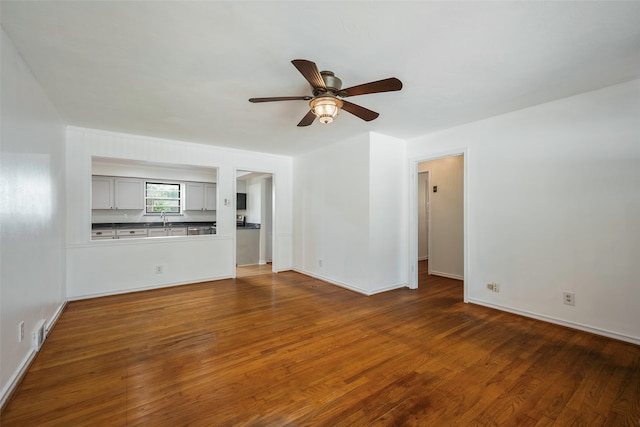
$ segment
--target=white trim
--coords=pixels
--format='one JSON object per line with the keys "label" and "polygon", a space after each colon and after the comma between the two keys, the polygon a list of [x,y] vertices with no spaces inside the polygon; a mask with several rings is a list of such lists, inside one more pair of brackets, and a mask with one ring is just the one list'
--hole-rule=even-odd
{"label": "white trim", "polygon": [[409,223],[407,241],[409,245],[408,273],[409,281],[409,288],[414,289],[418,289],[418,270],[417,266],[418,254],[418,242],[417,238],[418,230],[417,200],[418,194],[418,169],[419,163],[429,161],[455,156],[462,155],[463,160],[463,256],[464,270],[462,278],[453,277],[464,281],[463,290],[463,302],[469,302],[468,293],[469,252],[468,231],[469,204],[468,201],[468,177],[469,173],[468,169],[469,161],[468,162],[469,151],[468,147],[463,147],[433,154],[419,157],[410,158],[408,170],[409,174]]}
{"label": "white trim", "polygon": [[[428,206],[426,219],[427,223],[427,254],[431,254],[432,248],[432,240],[433,230],[431,222],[431,197],[430,186],[433,181],[433,172],[429,169],[425,172],[427,176],[425,192],[425,196],[424,194],[426,206]],[[427,273],[431,274],[432,267],[432,263],[427,263]],[[420,172],[418,172],[418,177],[419,179]],[[419,188],[419,181],[418,183],[418,190]],[[417,166],[419,167],[419,163]]]}
{"label": "white trim", "polygon": [[407,241],[409,246],[408,251],[408,264],[407,264],[409,284],[410,289],[418,289],[418,267],[417,263],[418,255],[418,222],[417,205],[418,201],[417,197],[418,189],[418,162],[410,158],[408,168],[409,180],[408,215],[409,215],[407,233],[408,231]]}
{"label": "white trim", "polygon": [[[186,284],[184,281],[176,282],[169,282],[163,283],[124,289],[107,292],[102,292],[78,295],[68,297],[68,301],[72,301],[88,299],[106,296],[125,294],[130,293],[164,288],[178,286],[183,286],[205,282],[222,280],[236,278],[229,275],[221,276],[195,278],[191,278]],[[235,274],[235,266],[233,270]]]}
{"label": "white trim", "polygon": [[383,288],[379,288],[373,291],[368,291],[364,289],[342,282],[330,279],[320,275],[303,270],[294,268],[292,270],[298,273],[323,281],[332,285],[338,286],[346,289],[366,296],[370,296],[376,294],[402,288],[408,287],[407,284],[402,284],[387,286]]}
{"label": "white trim", "polygon": [[500,305],[491,303],[473,298],[472,298],[467,302],[474,304],[530,318],[586,332],[618,340],[631,343],[636,345],[640,345],[640,338],[630,336],[603,329],[564,320],[548,316],[522,310],[515,309]]}
{"label": "white trim", "polygon": [[400,284],[392,285],[381,288],[374,289],[374,290],[367,293],[368,296],[370,296],[381,293],[390,291],[404,288],[408,288],[408,284],[406,283],[402,283]]}
{"label": "white trim", "polygon": [[172,244],[176,242],[192,241],[194,239],[230,240],[233,237],[229,234],[205,234],[201,235],[171,236],[154,238],[146,237],[127,239],[116,239],[94,240],[89,240],[88,243],[75,243],[66,245],[66,249],[83,248],[94,248],[109,245],[115,246],[119,245],[123,245],[168,244]]}
{"label": "white trim", "polygon": [[293,271],[328,283],[334,285],[368,296],[370,295],[366,290],[347,284],[347,283],[334,280],[325,277],[311,272],[295,268],[293,268]]}
{"label": "white trim", "polygon": [[15,389],[19,384],[24,375],[26,374],[37,353],[32,347],[26,356],[20,364],[18,370],[12,375],[2,391],[1,395],[0,404],[0,411],[3,411],[5,406],[8,402],[9,397],[11,396]]}
{"label": "white trim", "polygon": [[418,261],[423,261],[428,260],[428,256],[424,257],[418,257]]}
{"label": "white trim", "polygon": [[[28,353],[20,364],[18,368],[6,384],[0,395],[0,412],[4,410],[4,406],[8,403],[7,401],[28,371],[37,353],[37,352],[32,346]],[[63,301],[58,307],[51,318],[51,320],[47,322],[45,320],[45,338],[48,336],[49,332],[56,324],[67,305],[67,301]]]}
{"label": "white trim", "polygon": [[429,274],[431,275],[443,277],[453,279],[460,280],[464,281],[464,277],[457,275],[448,273],[433,271],[432,270]]}
{"label": "white trim", "polygon": [[49,336],[48,335],[51,330],[55,325],[59,319],[67,305],[67,301],[65,300],[58,308],[53,315],[50,321],[46,323],[45,330],[45,336]]}

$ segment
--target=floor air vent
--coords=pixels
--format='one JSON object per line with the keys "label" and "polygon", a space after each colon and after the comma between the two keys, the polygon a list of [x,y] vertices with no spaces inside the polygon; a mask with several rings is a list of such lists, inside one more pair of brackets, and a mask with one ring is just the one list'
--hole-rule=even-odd
{"label": "floor air vent", "polygon": [[46,337],[45,321],[43,318],[42,320],[38,322],[36,329],[34,330],[33,337],[33,343],[36,351],[39,351]]}

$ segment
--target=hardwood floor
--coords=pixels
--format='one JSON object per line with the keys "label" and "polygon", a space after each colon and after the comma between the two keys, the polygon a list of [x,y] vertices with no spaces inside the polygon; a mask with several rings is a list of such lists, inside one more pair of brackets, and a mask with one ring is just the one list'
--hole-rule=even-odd
{"label": "hardwood floor", "polygon": [[1,426],[27,426],[140,425],[151,426],[227,426],[238,425],[263,426],[444,426],[448,425],[563,426],[575,425],[640,426],[640,347],[462,302],[462,282],[430,276],[419,290],[404,289],[366,297],[294,272],[258,275],[69,303],[14,397],[1,416]]}
{"label": "hardwood floor", "polygon": [[259,275],[268,274],[272,273],[272,264],[270,263],[260,265],[255,265],[236,267],[236,278],[242,278]]}

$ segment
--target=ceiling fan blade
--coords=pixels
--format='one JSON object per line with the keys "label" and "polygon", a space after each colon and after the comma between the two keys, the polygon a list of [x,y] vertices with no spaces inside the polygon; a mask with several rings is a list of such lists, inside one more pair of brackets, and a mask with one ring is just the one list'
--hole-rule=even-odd
{"label": "ceiling fan blade", "polygon": [[342,109],[366,121],[371,121],[375,119],[379,116],[379,113],[373,111],[347,101],[343,100],[343,104]]}
{"label": "ceiling fan blade", "polygon": [[300,59],[296,59],[291,61],[293,64],[311,85],[314,89],[317,88],[326,89],[325,83],[315,63],[311,61]]}
{"label": "ceiling fan blade", "polygon": [[340,96],[353,96],[367,94],[402,90],[403,85],[401,81],[394,77],[390,78],[354,86],[344,89],[340,92]]}
{"label": "ceiling fan blade", "polygon": [[313,98],[310,96],[288,96],[284,97],[276,97],[254,98],[250,98],[249,101],[253,103],[269,102],[278,101],[302,100],[310,100]]}
{"label": "ceiling fan blade", "polygon": [[298,127],[302,127],[311,125],[314,121],[316,117],[312,110],[310,110],[297,125]]}

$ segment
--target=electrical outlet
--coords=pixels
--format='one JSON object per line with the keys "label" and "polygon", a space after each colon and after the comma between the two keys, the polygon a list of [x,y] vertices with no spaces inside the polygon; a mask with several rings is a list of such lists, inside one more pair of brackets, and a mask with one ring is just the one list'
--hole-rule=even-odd
{"label": "electrical outlet", "polygon": [[155,270],[156,274],[162,274],[163,272],[163,266],[161,265],[156,265]]}
{"label": "electrical outlet", "polygon": [[563,294],[563,301],[565,305],[575,306],[575,293],[565,292]]}
{"label": "electrical outlet", "polygon": [[321,267],[323,266],[323,262],[321,258],[318,262],[318,266]]}
{"label": "electrical outlet", "polygon": [[490,283],[488,284],[487,285],[487,289],[488,289],[494,292],[498,293],[500,290],[500,285],[496,283]]}
{"label": "electrical outlet", "polygon": [[18,336],[19,342],[22,342],[24,339],[24,321],[21,321],[19,324],[19,331]]}

